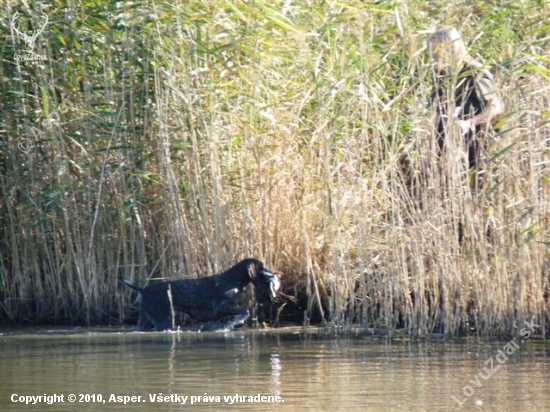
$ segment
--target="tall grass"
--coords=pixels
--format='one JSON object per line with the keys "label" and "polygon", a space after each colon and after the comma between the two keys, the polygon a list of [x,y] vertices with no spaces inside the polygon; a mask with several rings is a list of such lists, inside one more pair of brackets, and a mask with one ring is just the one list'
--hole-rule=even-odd
{"label": "tall grass", "polygon": [[[318,316],[332,326],[366,325],[417,335],[433,333],[493,335],[512,332],[532,317],[546,330],[549,324],[550,238],[549,112],[550,102],[549,4],[536,0],[464,3],[435,2],[268,2],[259,1],[121,2],[113,5],[83,0],[49,5],[39,1],[4,6],[2,63],[0,213],[0,319],[13,321],[101,323],[122,321],[134,302],[115,284],[118,274],[144,283],[148,277],[201,276],[221,271],[242,257],[254,256],[285,273],[285,285],[305,297],[296,311],[305,325]],[[473,55],[492,65],[506,105],[506,115],[490,147],[482,189],[473,191],[459,157],[460,145],[452,142],[443,162],[435,160],[430,96],[431,66],[424,49],[424,31],[439,25],[455,25],[461,30]],[[10,18],[18,7],[22,16],[50,15],[50,25],[38,38],[35,52],[48,55],[48,60],[36,63],[13,61],[22,44],[10,30]],[[23,153],[17,143],[31,137],[33,148]],[[42,124],[55,110],[60,121]]]}

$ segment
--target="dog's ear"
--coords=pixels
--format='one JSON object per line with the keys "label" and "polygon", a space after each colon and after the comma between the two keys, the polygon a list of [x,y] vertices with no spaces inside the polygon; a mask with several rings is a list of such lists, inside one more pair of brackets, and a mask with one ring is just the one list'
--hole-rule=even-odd
{"label": "dog's ear", "polygon": [[248,271],[249,277],[251,282],[255,282],[259,268],[257,267],[258,265],[256,261],[251,261],[248,265],[247,269]]}
{"label": "dog's ear", "polygon": [[258,276],[265,270],[266,270],[262,262],[256,259],[248,259],[248,268],[247,266],[249,277],[251,282],[255,283],[258,279]]}

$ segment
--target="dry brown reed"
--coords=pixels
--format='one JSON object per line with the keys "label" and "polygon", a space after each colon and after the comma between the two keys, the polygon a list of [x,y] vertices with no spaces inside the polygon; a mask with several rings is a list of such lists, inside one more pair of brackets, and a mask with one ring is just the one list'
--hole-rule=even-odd
{"label": "dry brown reed", "polygon": [[[474,333],[481,336],[509,333],[531,317],[546,328],[550,318],[549,293],[550,137],[549,41],[545,27],[550,10],[535,0],[504,8],[483,4],[472,8],[436,1],[427,10],[422,2],[369,4],[363,2],[310,4],[306,2],[226,2],[192,1],[185,5],[148,1],[92,7],[92,2],[69,3],[64,17],[45,3],[35,1],[25,14],[49,13],[51,23],[36,45],[49,59],[38,64],[13,60],[21,40],[2,27],[8,47],[2,53],[0,216],[0,321],[115,323],[122,321],[134,303],[116,281],[118,274],[142,284],[150,277],[204,276],[224,270],[241,258],[251,255],[284,272],[286,286],[308,297],[297,310],[304,325],[319,312],[327,324],[340,327],[356,324],[393,331],[400,328],[410,335]],[[435,160],[432,124],[433,112],[429,106],[431,66],[423,49],[423,30],[440,23],[460,25],[473,53],[494,65],[508,113],[491,145],[481,190],[473,191],[456,143],[441,162]],[[22,139],[31,139],[34,147],[24,152],[17,148]],[[60,120],[43,125],[56,112]],[[6,5],[4,16],[14,15]]]}

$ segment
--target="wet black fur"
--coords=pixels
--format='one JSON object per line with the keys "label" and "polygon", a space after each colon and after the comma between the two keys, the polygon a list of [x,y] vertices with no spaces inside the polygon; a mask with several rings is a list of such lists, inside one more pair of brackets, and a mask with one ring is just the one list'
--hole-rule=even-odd
{"label": "wet black fur", "polygon": [[[172,328],[172,312],[168,295],[170,289],[174,313],[186,315],[196,321],[205,323],[216,322],[223,318],[230,317],[230,321],[220,328],[231,329],[237,325],[242,325],[249,316],[248,310],[236,306],[238,300],[244,289],[249,283],[253,283],[255,287],[255,296],[258,304],[271,304],[280,286],[280,280],[278,276],[266,269],[260,261],[255,259],[245,259],[223,273],[213,276],[196,279],[181,279],[173,281],[166,281],[142,288],[123,278],[119,278],[120,283],[126,285],[139,292],[141,296],[140,309],[140,318],[146,317],[156,329],[160,331]],[[143,319],[139,319],[139,328],[143,330]]]}

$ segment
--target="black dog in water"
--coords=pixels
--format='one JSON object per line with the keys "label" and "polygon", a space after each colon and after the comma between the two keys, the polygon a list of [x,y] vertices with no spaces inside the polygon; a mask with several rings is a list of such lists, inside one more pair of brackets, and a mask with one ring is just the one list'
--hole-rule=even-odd
{"label": "black dog in water", "polygon": [[[207,323],[207,329],[221,329],[230,330],[235,326],[244,324],[249,315],[248,310],[234,306],[244,289],[249,283],[253,283],[255,287],[255,297],[259,305],[273,304],[281,284],[279,276],[267,270],[259,260],[253,259],[245,259],[221,274],[197,279],[183,279],[158,283],[144,288],[139,287],[127,280],[120,277],[119,282],[138,291],[141,295],[139,328],[143,328],[143,315],[160,331],[173,328],[174,314],[184,314],[195,320]],[[217,323],[220,319],[230,317],[229,321],[224,324]],[[212,323],[218,327],[213,328]]]}

